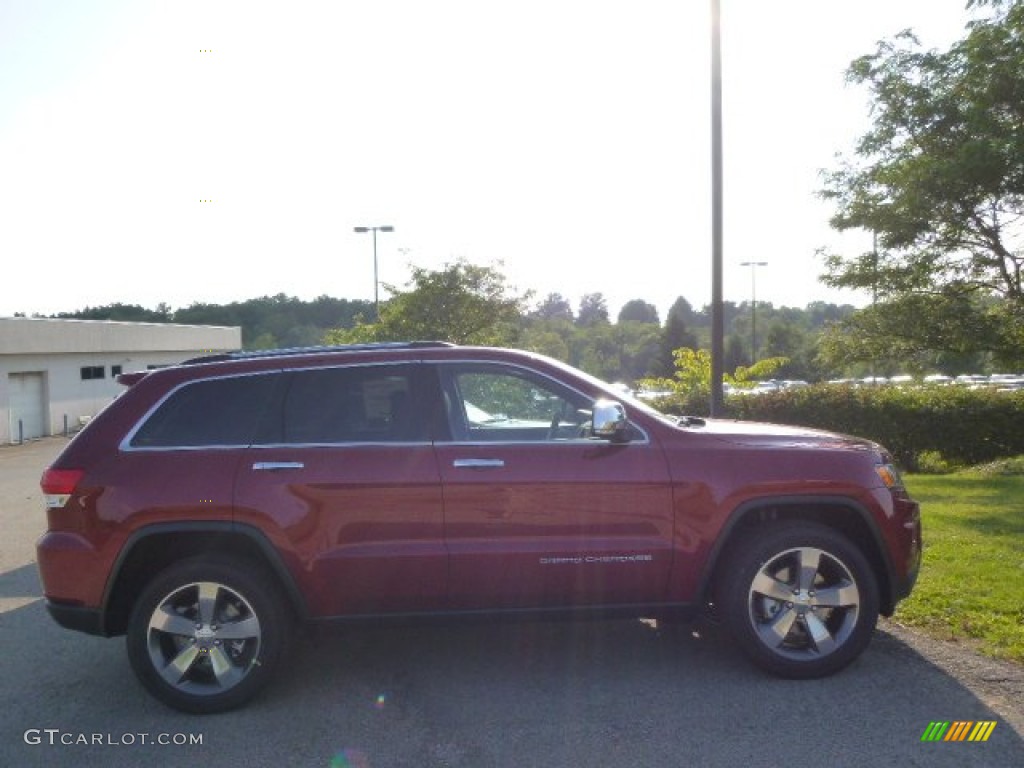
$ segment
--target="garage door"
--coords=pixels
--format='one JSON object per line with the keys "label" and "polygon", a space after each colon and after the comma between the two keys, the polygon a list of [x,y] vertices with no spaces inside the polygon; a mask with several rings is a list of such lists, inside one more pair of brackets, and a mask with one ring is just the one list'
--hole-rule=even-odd
{"label": "garage door", "polygon": [[[9,406],[11,442],[17,442],[20,434],[26,439],[41,437],[46,433],[45,426],[44,372],[33,372],[31,373],[11,373],[8,377]],[[19,434],[19,421],[22,430]]]}

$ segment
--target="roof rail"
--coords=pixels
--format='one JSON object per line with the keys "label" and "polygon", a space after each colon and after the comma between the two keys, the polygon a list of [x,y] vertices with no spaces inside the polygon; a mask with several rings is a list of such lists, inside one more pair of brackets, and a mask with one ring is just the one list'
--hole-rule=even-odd
{"label": "roof rail", "polygon": [[257,350],[241,350],[198,357],[183,361],[181,365],[191,365],[203,363],[282,357],[312,354],[332,354],[365,351],[454,347],[452,343],[441,341],[414,341],[410,342],[380,342],[338,345],[301,347]]}

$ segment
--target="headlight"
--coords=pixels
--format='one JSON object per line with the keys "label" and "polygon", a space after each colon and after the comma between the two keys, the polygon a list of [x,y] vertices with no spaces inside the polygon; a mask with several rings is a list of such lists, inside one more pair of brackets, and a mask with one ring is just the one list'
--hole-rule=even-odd
{"label": "headlight", "polygon": [[875,471],[887,489],[901,489],[904,487],[902,479],[899,472],[893,464],[889,463],[875,465]]}

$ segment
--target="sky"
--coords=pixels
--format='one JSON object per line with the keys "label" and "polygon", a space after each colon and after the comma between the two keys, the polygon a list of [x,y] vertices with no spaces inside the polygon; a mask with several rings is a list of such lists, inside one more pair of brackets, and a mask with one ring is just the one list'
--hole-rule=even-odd
{"label": "sky", "polygon": [[[603,293],[614,318],[623,303],[640,297],[665,313],[679,295],[702,307],[711,297],[710,8],[709,0],[296,0],[281,2],[210,0],[0,0],[0,314],[51,314],[117,302],[178,308],[197,302],[226,303],[267,295],[373,299],[373,240],[353,227],[391,225],[396,231],[377,235],[380,283],[405,286],[410,264],[434,270],[459,259],[500,268],[513,288],[541,299],[557,291],[576,305],[583,294]],[[926,47],[944,48],[963,35],[969,15],[962,0],[722,0],[724,185],[724,297],[741,303],[752,298],[751,261],[768,263],[756,271],[756,300],[800,308],[813,301],[864,304],[866,296],[825,288],[818,248],[855,255],[871,248],[867,232],[839,234],[827,226],[832,209],[817,197],[821,169],[833,168],[870,124],[866,92],[844,82],[848,63],[905,28],[912,28]]]}

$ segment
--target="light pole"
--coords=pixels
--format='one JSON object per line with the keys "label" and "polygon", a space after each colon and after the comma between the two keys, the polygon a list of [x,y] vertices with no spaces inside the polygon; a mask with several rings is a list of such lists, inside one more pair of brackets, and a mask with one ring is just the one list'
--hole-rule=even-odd
{"label": "light pole", "polygon": [[751,314],[752,328],[751,333],[752,339],[751,343],[752,351],[751,365],[757,362],[756,318],[756,268],[759,267],[767,266],[767,262],[760,261],[760,262],[747,261],[740,264],[742,266],[751,268]]}
{"label": "light pole", "polygon": [[723,295],[723,153],[722,106],[721,25],[720,0],[711,0],[711,136],[712,276],[711,385],[710,416],[719,417],[724,416],[724,318]]}
{"label": "light pole", "polygon": [[354,227],[354,232],[359,233],[364,233],[371,232],[373,240],[374,287],[375,320],[380,321],[379,302],[378,263],[377,252],[377,232],[394,232],[394,227],[390,225],[382,225],[378,226],[358,226]]}

